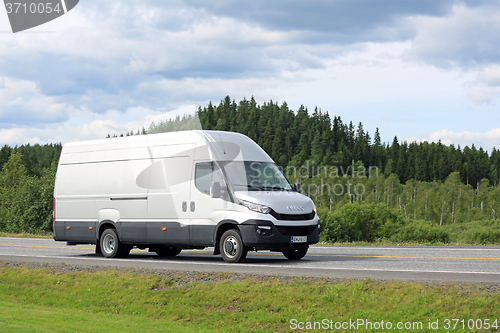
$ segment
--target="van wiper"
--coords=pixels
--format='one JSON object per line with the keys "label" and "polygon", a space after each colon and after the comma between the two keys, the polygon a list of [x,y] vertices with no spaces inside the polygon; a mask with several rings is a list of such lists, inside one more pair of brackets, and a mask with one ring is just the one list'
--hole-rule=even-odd
{"label": "van wiper", "polygon": [[267,189],[282,191],[288,191],[288,190],[282,187],[274,186],[264,186],[264,189],[268,190]]}
{"label": "van wiper", "polygon": [[256,186],[247,184],[235,184],[232,186],[241,186],[246,187],[250,189],[258,190],[259,191],[263,190],[263,188],[261,187]]}

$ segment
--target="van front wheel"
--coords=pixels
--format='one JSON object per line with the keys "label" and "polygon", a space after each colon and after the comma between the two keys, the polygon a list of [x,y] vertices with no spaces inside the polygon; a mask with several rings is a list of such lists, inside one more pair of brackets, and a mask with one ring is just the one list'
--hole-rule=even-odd
{"label": "van front wheel", "polygon": [[102,234],[100,240],[100,248],[103,256],[109,258],[122,257],[124,254],[127,255],[125,247],[123,243],[119,239],[117,234],[115,230],[110,228],[105,230]]}
{"label": "van front wheel", "polygon": [[223,260],[229,263],[235,263],[242,262],[246,258],[248,251],[247,247],[243,243],[240,232],[237,230],[232,229],[226,231],[222,236],[220,242],[220,252]]}
{"label": "van front wheel", "polygon": [[299,260],[303,258],[307,253],[308,249],[306,248],[304,249],[300,249],[286,250],[282,252],[285,257],[290,260]]}

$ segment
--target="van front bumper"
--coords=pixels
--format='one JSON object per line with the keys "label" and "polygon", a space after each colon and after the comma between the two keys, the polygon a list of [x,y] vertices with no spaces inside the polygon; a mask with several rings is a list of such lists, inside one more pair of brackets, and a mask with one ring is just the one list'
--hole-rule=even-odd
{"label": "van front bumper", "polygon": [[279,251],[293,249],[307,248],[312,244],[319,242],[320,236],[320,223],[304,226],[298,226],[291,224],[283,226],[276,226],[271,221],[265,220],[249,220],[239,225],[244,244],[248,247],[254,248],[256,250],[266,250]]}

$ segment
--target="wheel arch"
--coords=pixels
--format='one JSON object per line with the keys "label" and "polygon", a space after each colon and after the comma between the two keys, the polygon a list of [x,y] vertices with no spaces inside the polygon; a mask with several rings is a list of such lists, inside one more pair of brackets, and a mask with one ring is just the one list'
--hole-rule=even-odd
{"label": "wheel arch", "polygon": [[213,254],[215,255],[220,254],[219,243],[220,245],[220,239],[222,236],[227,230],[234,229],[239,231],[239,225],[236,221],[232,220],[224,220],[220,222],[219,223],[216,228],[214,238],[215,242],[214,243],[214,250]]}
{"label": "wheel arch", "polygon": [[116,232],[120,240],[121,240],[121,234],[119,230],[118,229],[117,224],[110,220],[104,220],[99,223],[99,228],[97,236],[97,244],[99,244],[99,241],[103,232],[106,230],[111,228],[116,230]]}

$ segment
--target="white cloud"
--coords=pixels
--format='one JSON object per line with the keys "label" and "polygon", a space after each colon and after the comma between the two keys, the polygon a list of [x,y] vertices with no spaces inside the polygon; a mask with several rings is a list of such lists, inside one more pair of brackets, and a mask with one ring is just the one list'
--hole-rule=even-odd
{"label": "white cloud", "polygon": [[128,131],[126,126],[118,124],[113,120],[109,119],[107,120],[95,120],[89,124],[84,124],[78,135],[80,139],[91,139],[102,138],[106,137],[109,133],[117,133],[121,132],[122,133]]}
{"label": "white cloud", "polygon": [[25,129],[16,128],[13,128],[9,129],[0,129],[0,142],[4,143],[5,144],[9,144],[14,142],[18,142],[21,140],[25,140]]}
{"label": "white cloud", "polygon": [[[197,109],[196,105],[192,104],[193,105],[187,105],[171,111],[157,115],[149,115],[145,117],[146,119],[142,124],[140,128],[148,129],[151,124],[153,123],[157,124],[161,122],[175,119],[177,116],[182,117],[186,115],[193,115],[196,113]],[[198,127],[201,129],[201,123]]]}
{"label": "white cloud", "polygon": [[404,139],[410,142],[416,141],[421,142],[425,141],[432,142],[438,142],[440,139],[443,144],[448,145],[452,144],[456,146],[460,145],[462,149],[466,146],[470,147],[474,144],[476,148],[482,147],[482,148],[491,152],[493,147],[500,148],[500,128],[496,128],[484,133],[465,131],[456,133],[445,129],[424,135],[418,138]]}
{"label": "white cloud", "polygon": [[469,92],[468,96],[474,103],[479,104],[493,104],[495,100],[496,99],[500,97],[500,91],[497,90],[492,88],[477,88],[479,89],[474,89]]}
{"label": "white cloud", "polygon": [[500,86],[500,66],[496,65],[495,66],[489,67],[484,68],[482,72],[480,72],[478,76],[478,80],[485,84],[489,86]]}
{"label": "white cloud", "polygon": [[259,100],[265,101],[271,99],[276,99],[276,93],[272,91],[271,87],[284,87],[294,83],[289,78],[277,76],[272,78],[236,78],[232,79],[218,78],[184,78],[180,80],[162,79],[156,81],[142,82],[137,86],[138,93],[142,95],[148,94],[164,96],[166,100],[176,101],[177,105],[171,103],[167,105],[170,110],[179,107],[180,101],[186,101],[182,104],[193,103],[197,105],[205,106],[210,100],[214,103],[217,103],[227,95],[236,100],[245,98],[250,98],[253,94],[258,95]]}
{"label": "white cloud", "polygon": [[[118,135],[125,134],[131,131],[135,133],[143,128],[148,129],[152,122],[157,123],[177,117],[177,116],[192,115],[197,111],[197,107],[193,103],[192,105],[184,106],[168,112],[159,113],[144,107],[140,106],[130,108],[124,113],[111,110],[101,117],[103,119],[98,119],[88,123],[84,123],[78,133],[77,140],[84,140],[101,139],[109,135]],[[202,129],[199,123],[196,129]]]}
{"label": "white cloud", "polygon": [[63,121],[67,119],[68,115],[67,107],[65,103],[61,103],[58,98],[48,96],[42,93],[36,83],[31,81],[2,77],[0,83],[0,123],[20,124],[45,123]]}
{"label": "white cloud", "polygon": [[30,144],[36,144],[57,143],[53,140],[48,141],[43,139],[52,136],[55,128],[23,127],[14,127],[6,129],[0,129],[0,144],[3,145],[5,144],[11,146]]}
{"label": "white cloud", "polygon": [[454,6],[451,14],[443,17],[415,16],[407,20],[416,27],[417,33],[410,48],[405,54],[408,58],[445,68],[456,67],[475,67],[481,64],[490,64],[500,61],[500,49],[497,47],[500,43],[500,9],[497,2],[492,2],[488,5],[475,7],[468,7],[462,3]]}
{"label": "white cloud", "polygon": [[[32,30],[55,31],[50,34],[0,35],[0,128],[5,128],[0,137],[12,144],[39,141],[52,142],[91,139],[135,130],[158,115],[167,116],[183,105],[206,106],[209,100],[216,104],[227,95],[237,101],[254,96],[258,103],[270,100],[287,103],[295,111],[302,103],[311,110],[315,107],[345,116],[344,120],[362,121],[366,128],[385,127],[381,133],[390,137],[417,136],[424,131],[429,132],[444,128],[482,132],[496,119],[490,108],[499,97],[496,88],[500,83],[500,34],[500,10],[491,3],[468,6],[463,0],[450,11],[452,1],[385,1],[378,3],[351,0],[307,2],[289,1],[232,3],[225,1],[172,0],[168,2],[124,0],[117,2],[87,0],[65,16]],[[478,110],[488,110],[488,121],[462,116]],[[457,127],[447,126],[451,117]]]}

